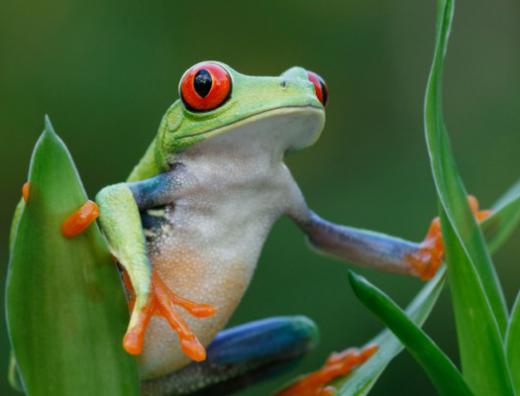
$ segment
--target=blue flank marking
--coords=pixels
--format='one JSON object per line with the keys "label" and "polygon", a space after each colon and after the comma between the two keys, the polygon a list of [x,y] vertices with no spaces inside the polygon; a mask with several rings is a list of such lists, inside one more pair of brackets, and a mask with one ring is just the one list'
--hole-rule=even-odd
{"label": "blue flank marking", "polygon": [[209,346],[207,351],[208,361],[214,364],[241,364],[266,360],[284,360],[288,358],[301,355],[313,347],[318,341],[319,336],[317,327],[310,319],[301,316],[270,318],[246,324],[222,331]]}

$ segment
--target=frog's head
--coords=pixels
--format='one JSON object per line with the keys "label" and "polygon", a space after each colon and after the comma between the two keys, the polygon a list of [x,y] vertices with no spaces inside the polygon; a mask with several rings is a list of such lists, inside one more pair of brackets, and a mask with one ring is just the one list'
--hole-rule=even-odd
{"label": "frog's head", "polygon": [[[228,139],[232,139],[232,132],[239,134],[246,129],[249,137],[254,137],[258,134],[276,131],[269,138],[277,150],[282,153],[292,150],[297,150],[312,145],[318,138],[324,126],[325,116],[324,108],[328,93],[324,81],[316,74],[299,67],[294,67],[276,77],[260,77],[243,75],[222,63],[210,61],[198,63],[186,71],[180,80],[179,87],[180,98],[169,108],[162,121],[159,131],[157,145],[161,157],[165,160],[171,155],[202,141],[208,140],[226,134]],[[255,139],[243,139],[246,144],[255,144]]]}

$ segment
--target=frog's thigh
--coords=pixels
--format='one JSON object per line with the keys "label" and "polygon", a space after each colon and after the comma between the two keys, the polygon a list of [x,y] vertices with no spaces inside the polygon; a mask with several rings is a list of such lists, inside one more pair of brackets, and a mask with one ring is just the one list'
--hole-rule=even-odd
{"label": "frog's thigh", "polygon": [[209,346],[207,352],[207,360],[201,363],[193,363],[182,369],[166,376],[153,380],[144,381],[142,385],[142,395],[147,396],[210,395],[224,395],[249,385],[270,374],[288,366],[302,356],[317,343],[318,333],[316,326],[310,319],[301,316],[278,317],[252,322],[223,331],[217,336]]}

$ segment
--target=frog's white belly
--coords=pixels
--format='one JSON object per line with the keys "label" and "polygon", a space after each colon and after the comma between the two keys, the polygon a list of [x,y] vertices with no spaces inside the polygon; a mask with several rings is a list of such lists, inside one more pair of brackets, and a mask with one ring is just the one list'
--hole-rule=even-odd
{"label": "frog's white belly", "polygon": [[[207,345],[224,326],[242,298],[252,276],[266,235],[275,219],[274,213],[262,215],[258,213],[258,207],[252,202],[245,204],[242,199],[228,198],[219,205],[210,205],[206,207],[192,207],[201,205],[190,200],[176,204],[172,218],[173,223],[154,248],[157,252],[151,256],[152,264],[164,281],[176,294],[196,302],[212,304],[218,313],[211,318],[199,319],[192,317],[183,310],[182,314],[203,345]],[[163,318],[154,317],[148,328],[141,363],[143,377],[148,378],[160,376],[177,369],[190,362],[180,351],[178,338]]]}
{"label": "frog's white belly", "polygon": [[[165,216],[169,221],[159,229],[149,246],[150,257],[153,266],[171,289],[179,295],[197,302],[213,304],[218,313],[212,318],[196,319],[183,311],[183,315],[203,345],[207,345],[224,326],[239,303],[251,279],[264,242],[271,227],[278,217],[303,199],[290,173],[282,161],[284,145],[280,143],[286,136],[290,137],[300,124],[303,115],[295,112],[294,121],[287,114],[283,120],[285,136],[275,130],[271,132],[261,123],[255,124],[256,128],[245,127],[236,132],[227,133],[196,145],[177,158],[196,178],[189,192],[175,199],[174,206],[167,208]],[[153,318],[147,331],[143,353],[140,360],[142,377],[146,379],[155,378],[178,369],[190,362],[181,351],[177,337],[163,318]],[[322,116],[303,121],[318,123],[323,122]]]}

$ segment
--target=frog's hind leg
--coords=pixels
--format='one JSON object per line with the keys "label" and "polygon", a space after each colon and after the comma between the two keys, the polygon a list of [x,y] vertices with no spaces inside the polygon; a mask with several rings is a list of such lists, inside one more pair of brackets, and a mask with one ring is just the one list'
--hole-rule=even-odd
{"label": "frog's hind leg", "polygon": [[183,369],[161,378],[145,381],[142,386],[142,394],[146,396],[215,395],[227,395],[264,378],[278,373],[284,369],[288,368],[317,344],[318,332],[316,325],[308,318],[300,316],[276,317],[257,321],[234,327],[219,333],[213,342],[207,348],[207,360],[200,363],[192,363]]}

